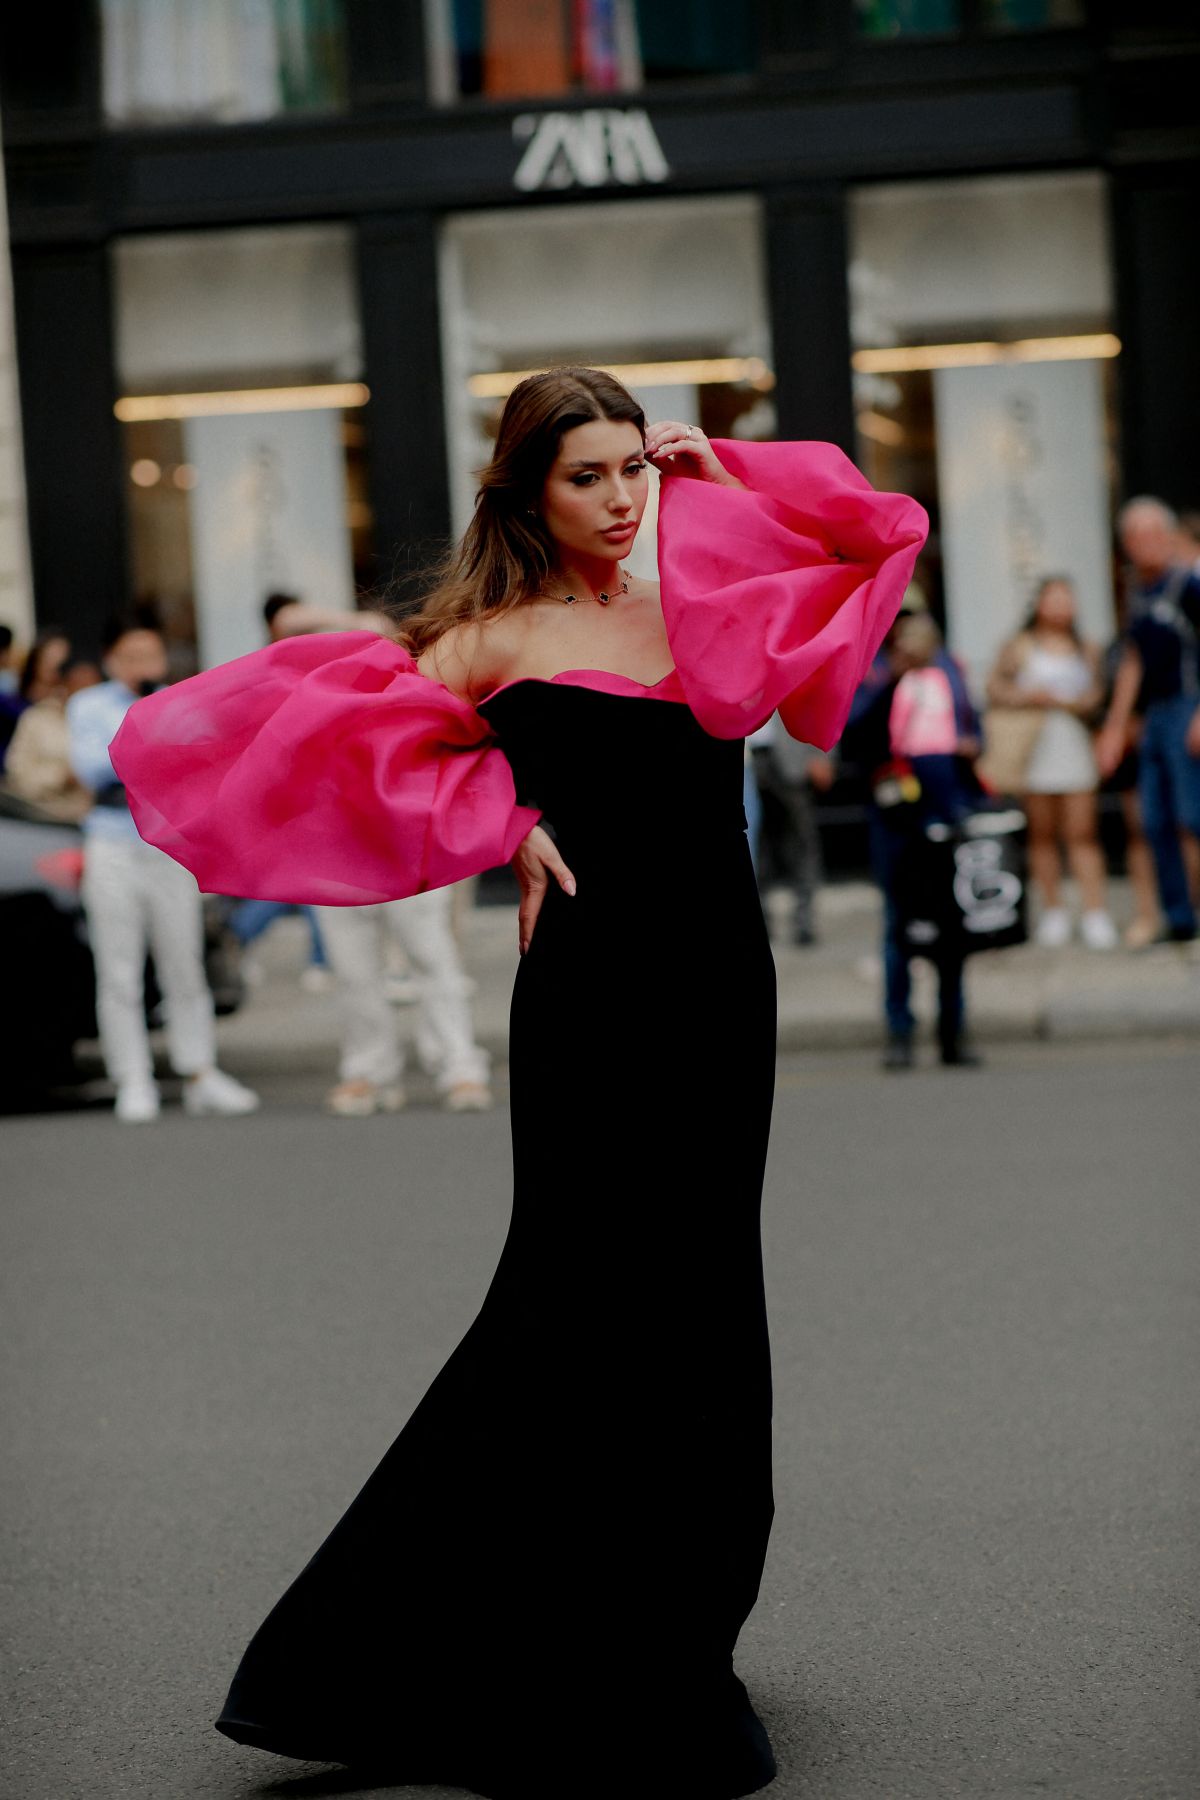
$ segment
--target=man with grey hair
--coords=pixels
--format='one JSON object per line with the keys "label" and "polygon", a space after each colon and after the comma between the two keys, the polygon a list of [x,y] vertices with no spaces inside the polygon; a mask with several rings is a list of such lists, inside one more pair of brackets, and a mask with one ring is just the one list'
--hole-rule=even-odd
{"label": "man with grey hair", "polygon": [[1138,496],[1125,504],[1118,515],[1118,536],[1129,567],[1128,612],[1125,639],[1109,711],[1096,745],[1100,773],[1110,775],[1127,751],[1134,712],[1142,714],[1143,726],[1139,749],[1139,792],[1145,833],[1153,852],[1168,938],[1179,943],[1196,937],[1195,887],[1200,865],[1200,574],[1179,561],[1179,521],[1169,506],[1154,496]]}

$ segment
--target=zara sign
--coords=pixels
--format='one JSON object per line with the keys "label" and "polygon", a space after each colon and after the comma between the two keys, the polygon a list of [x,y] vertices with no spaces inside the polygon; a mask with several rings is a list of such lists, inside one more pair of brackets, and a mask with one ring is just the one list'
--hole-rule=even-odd
{"label": "zara sign", "polygon": [[519,115],[513,122],[514,141],[527,144],[513,176],[515,186],[522,191],[616,185],[631,186],[664,181],[671,173],[647,113],[641,109],[604,109]]}

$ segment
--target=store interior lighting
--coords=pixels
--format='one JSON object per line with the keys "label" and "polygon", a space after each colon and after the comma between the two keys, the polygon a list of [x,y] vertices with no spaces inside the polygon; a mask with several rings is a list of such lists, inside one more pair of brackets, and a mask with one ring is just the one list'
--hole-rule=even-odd
{"label": "store interior lighting", "polygon": [[1011,363],[1110,359],[1120,355],[1120,340],[1110,332],[996,342],[987,341],[862,349],[852,353],[852,366],[856,372],[866,374],[896,374],[950,368]]}
{"label": "store interior lighting", "polygon": [[132,396],[119,398],[114,407],[115,416],[124,423],[193,417],[361,407],[369,401],[369,389],[359,381],[274,388]]}
{"label": "store interior lighting", "polygon": [[[665,361],[588,365],[601,369],[631,387],[697,386],[718,383],[746,383],[763,392],[771,391],[776,380],[765,362],[757,357],[718,357]],[[539,368],[474,374],[468,378],[467,387],[473,397],[485,399],[504,399],[522,380],[545,371]]]}

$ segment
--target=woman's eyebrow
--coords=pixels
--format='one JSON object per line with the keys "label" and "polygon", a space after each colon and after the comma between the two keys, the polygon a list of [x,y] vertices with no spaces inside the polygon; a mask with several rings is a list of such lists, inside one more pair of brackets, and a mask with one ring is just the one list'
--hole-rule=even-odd
{"label": "woman's eyebrow", "polygon": [[[602,469],[608,466],[604,460],[585,461],[581,460],[570,461],[566,466],[571,469]],[[631,453],[628,457],[613,460],[622,463],[640,459],[643,453],[639,451]]]}

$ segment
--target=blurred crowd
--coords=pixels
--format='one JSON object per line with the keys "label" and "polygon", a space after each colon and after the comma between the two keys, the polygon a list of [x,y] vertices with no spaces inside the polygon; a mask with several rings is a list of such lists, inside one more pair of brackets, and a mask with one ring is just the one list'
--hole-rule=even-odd
{"label": "blurred crowd", "polygon": [[[141,839],[110,758],[110,746],[129,707],[167,681],[167,647],[151,615],[133,614],[109,622],[100,667],[75,660],[66,633],[46,629],[22,658],[14,658],[11,632],[0,640],[0,709],[4,792],[28,816],[82,827],[81,893],[94,969],[96,1024],[120,1122],[148,1123],[162,1111],[149,1030],[157,1008],[147,1005],[146,968],[150,956],[172,1070],[183,1079],[183,1110],[194,1116],[242,1116],[258,1109],[258,1095],[218,1067],[202,898],[189,871]],[[242,976],[254,982],[253,945],[283,916],[300,911],[308,922],[309,962],[301,980],[312,991],[334,990],[342,1004],[339,1076],[325,1098],[330,1113],[355,1118],[403,1107],[406,1043],[449,1111],[485,1111],[492,1103],[488,1055],[475,1039],[467,979],[453,922],[456,894],[439,890],[388,904],[360,908],[300,907],[258,900],[222,899],[222,929],[244,953]],[[390,633],[390,622],[380,613],[337,614],[276,593],[263,606],[268,638],[349,627]],[[402,1032],[397,1002],[411,1001],[411,1033]]]}
{"label": "blurred crowd", "polygon": [[[763,889],[785,885],[791,896],[790,938],[802,949],[818,943],[817,896],[823,880],[822,801],[847,784],[866,797],[873,871],[881,891],[884,1067],[912,1068],[917,1024],[911,1001],[911,962],[923,955],[937,970],[937,1046],[943,1063],[970,1068],[980,1060],[968,1034],[965,968],[970,950],[1023,939],[1025,917],[972,941],[962,927],[962,866],[941,849],[966,841],[997,892],[1027,879],[1036,899],[1034,941],[1053,950],[1078,939],[1097,954],[1194,940],[1200,899],[1200,515],[1178,516],[1156,497],[1128,501],[1117,519],[1124,573],[1120,633],[1110,645],[1088,642],[1078,627],[1078,597],[1069,574],[1048,572],[1037,584],[1021,628],[1001,647],[977,705],[964,671],[946,647],[922,589],[916,582],[855,700],[844,738],[831,756],[790,739],[776,716],[747,742],[745,798],[750,845]],[[81,893],[95,973],[97,1027],[120,1121],[144,1124],[160,1114],[144,974],[151,956],[172,1068],[182,1078],[184,1109],[196,1117],[252,1113],[259,1097],[218,1066],[201,897],[189,873],[139,837],[108,751],[128,707],[167,679],[166,646],[152,618],[134,615],[111,622],[99,666],[75,655],[67,633],[48,627],[19,655],[10,629],[0,625],[0,764],[3,794],[19,815],[82,829]],[[441,890],[378,906],[297,908],[263,900],[221,900],[221,930],[241,950],[244,979],[253,993],[259,940],[283,915],[302,911],[308,928],[304,987],[337,995],[342,1026],[339,1065],[324,1104],[335,1116],[360,1117],[406,1105],[405,1061],[417,1063],[451,1112],[483,1110],[492,1104],[488,1055],[477,1042],[459,940],[463,893]],[[384,614],[329,612],[288,594],[272,594],[262,609],[268,639],[350,627],[392,633]],[[1119,814],[1133,911],[1120,930],[1110,911],[1100,801]],[[1001,836],[1018,808],[1028,863],[1017,875]],[[1066,875],[1079,902],[1077,920],[1067,902]]]}
{"label": "blurred crowd", "polygon": [[[910,961],[924,954],[938,973],[938,1049],[945,1064],[978,1065],[966,1028],[964,966],[969,949],[1019,941],[1025,930],[977,939],[947,925],[953,896],[940,908],[914,877],[929,844],[968,834],[977,846],[1000,831],[999,811],[1007,801],[1019,805],[1025,827],[1028,878],[1037,901],[1036,943],[1060,949],[1076,934],[1088,950],[1102,952],[1195,940],[1200,897],[1200,514],[1177,515],[1159,498],[1139,495],[1117,517],[1122,566],[1121,629],[1111,645],[1088,642],[1079,629],[1076,587],[1068,574],[1048,573],[1037,582],[1022,626],[1002,645],[984,684],[985,706],[977,708],[962,668],[948,652],[918,583],[910,587],[896,622],[855,699],[846,731],[833,759],[791,744],[775,719],[748,745],[747,812],[758,862],[766,836],[768,864],[795,889],[794,940],[802,946],[815,942],[813,900],[821,875],[820,833],[814,799],[849,767],[867,787],[873,868],[883,897],[884,1066],[896,1070],[912,1067],[916,1024],[910,1002]],[[1106,860],[1100,834],[1101,796],[1119,809],[1134,913],[1120,933],[1109,908]],[[1065,901],[1064,875],[1069,873],[1080,902],[1077,921]],[[993,843],[994,881],[1015,878]],[[962,867],[945,859],[948,884]]]}

